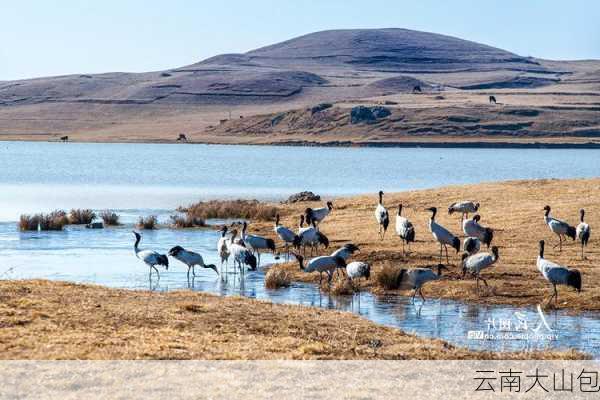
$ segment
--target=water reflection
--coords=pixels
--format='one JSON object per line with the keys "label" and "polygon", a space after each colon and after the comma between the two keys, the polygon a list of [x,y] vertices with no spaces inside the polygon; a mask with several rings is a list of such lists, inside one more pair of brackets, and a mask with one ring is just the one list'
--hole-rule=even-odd
{"label": "water reflection", "polygon": [[[544,316],[556,339],[513,340],[504,338],[487,340],[476,336],[505,333],[499,326],[509,320],[514,324],[525,321],[529,324],[528,331],[541,327],[540,316],[534,307],[522,309],[505,306],[490,306],[431,299],[424,303],[418,300],[413,304],[409,298],[392,295],[378,296],[367,292],[357,293],[351,296],[334,296],[321,292],[314,284],[294,283],[288,288],[266,289],[264,285],[264,271],[248,272],[242,281],[239,274],[228,274],[225,282],[211,270],[197,268],[197,275],[189,284],[193,290],[225,296],[243,296],[280,303],[319,307],[353,312],[378,323],[399,328],[407,332],[427,337],[441,338],[454,344],[475,349],[496,350],[524,350],[552,348],[572,348],[584,351],[600,359],[600,320],[596,314],[574,316],[558,311],[545,312]],[[0,269],[0,278],[38,278],[90,283],[122,288],[164,291],[188,289],[187,267],[172,258],[168,271],[161,270],[160,279],[148,280],[148,267],[134,256],[131,227],[97,230],[70,227],[63,232],[45,232],[19,233],[14,223],[0,224],[0,253],[4,270]],[[219,264],[215,248],[220,233],[210,230],[160,230],[144,233],[141,247],[165,253],[176,244],[201,253],[207,263]],[[263,264],[278,262],[266,253],[263,257]],[[509,333],[517,333],[513,328]]]}

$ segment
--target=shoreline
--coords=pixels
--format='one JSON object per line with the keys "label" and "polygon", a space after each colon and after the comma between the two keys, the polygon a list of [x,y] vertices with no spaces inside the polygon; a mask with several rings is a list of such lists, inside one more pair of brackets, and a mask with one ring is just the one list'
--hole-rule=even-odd
{"label": "shoreline", "polygon": [[185,290],[166,293],[143,291],[132,291],[56,281],[34,280],[14,281],[0,280],[0,358],[5,359],[214,359],[218,360],[317,359],[553,359],[586,359],[590,356],[571,350],[562,351],[504,352],[474,351],[452,345],[442,340],[417,337],[397,329],[380,325],[351,313],[303,306],[277,304],[241,297],[224,297]]}
{"label": "shoreline", "polygon": [[4,138],[0,137],[0,142],[38,142],[72,144],[160,144],[183,145],[209,145],[232,146],[268,146],[291,147],[358,148],[416,148],[481,149],[600,149],[600,142],[565,142],[543,141],[502,141],[488,140],[466,141],[380,141],[375,142],[353,141],[327,141],[323,142],[294,140],[266,142],[246,142],[242,141],[234,143],[223,141],[197,141],[191,140],[185,143],[164,139],[118,140],[71,140],[65,143],[58,140],[15,138]]}

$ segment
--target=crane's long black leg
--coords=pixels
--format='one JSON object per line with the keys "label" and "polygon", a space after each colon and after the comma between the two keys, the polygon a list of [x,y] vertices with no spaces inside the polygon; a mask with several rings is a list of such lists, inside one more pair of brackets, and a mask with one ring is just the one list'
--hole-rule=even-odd
{"label": "crane's long black leg", "polygon": [[445,251],[447,262],[448,265],[449,263],[449,259],[447,246],[445,245],[444,244]]}

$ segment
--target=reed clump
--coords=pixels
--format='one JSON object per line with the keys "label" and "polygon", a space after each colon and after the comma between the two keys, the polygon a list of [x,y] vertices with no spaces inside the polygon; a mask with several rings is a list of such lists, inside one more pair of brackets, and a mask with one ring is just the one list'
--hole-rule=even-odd
{"label": "reed clump", "polygon": [[119,219],[119,215],[109,210],[105,210],[100,213],[100,218],[102,219],[105,226],[116,226],[120,225]]}
{"label": "reed clump", "polygon": [[394,290],[400,288],[400,277],[401,269],[390,264],[386,264],[375,274],[375,281],[378,286],[386,290]]}
{"label": "reed clump", "polygon": [[273,268],[269,269],[265,276],[265,287],[269,289],[275,289],[285,287],[289,287],[291,283],[291,276],[288,271],[275,267],[271,267]]}
{"label": "reed clump", "polygon": [[334,279],[329,290],[331,294],[338,295],[350,295],[354,293],[355,289],[352,284],[350,280],[344,276],[338,279]]}
{"label": "reed clump", "polygon": [[171,221],[171,225],[172,227],[181,229],[186,228],[190,228],[205,227],[206,225],[205,220],[191,216],[187,214],[183,216],[179,215],[173,215],[170,217]]}
{"label": "reed clump", "polygon": [[89,224],[96,218],[96,214],[90,209],[71,209],[68,216],[68,220],[70,224],[77,225],[85,225]]}
{"label": "reed clump", "polygon": [[20,215],[19,228],[22,231],[37,231],[38,229],[44,231],[60,231],[69,223],[66,212],[62,210],[56,210],[48,214],[42,213],[31,215]]}
{"label": "reed clump", "polygon": [[190,217],[200,218],[204,220],[209,219],[220,219],[237,218],[253,220],[269,221],[273,220],[278,212],[278,208],[274,206],[254,200],[214,200],[210,201],[195,203],[187,207],[180,207],[178,211],[187,213]]}
{"label": "reed clump", "polygon": [[146,217],[141,216],[138,221],[137,225],[136,225],[138,229],[151,230],[157,229],[157,218],[155,215],[151,215]]}

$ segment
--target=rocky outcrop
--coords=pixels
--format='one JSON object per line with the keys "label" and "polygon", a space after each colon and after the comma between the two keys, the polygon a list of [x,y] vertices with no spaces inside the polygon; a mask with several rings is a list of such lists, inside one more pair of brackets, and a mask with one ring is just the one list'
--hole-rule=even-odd
{"label": "rocky outcrop", "polygon": [[297,193],[290,196],[284,203],[289,203],[287,204],[300,202],[317,201],[321,201],[321,196],[317,195],[310,191],[303,191],[298,193]]}
{"label": "rocky outcrop", "polygon": [[351,109],[350,118],[351,124],[368,123],[373,123],[380,119],[387,117],[392,114],[388,108],[380,106],[369,107],[363,106],[358,106]]}

